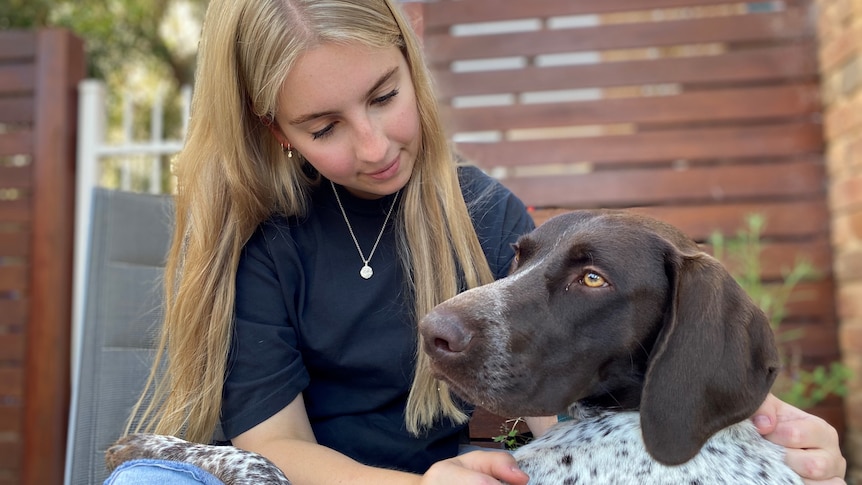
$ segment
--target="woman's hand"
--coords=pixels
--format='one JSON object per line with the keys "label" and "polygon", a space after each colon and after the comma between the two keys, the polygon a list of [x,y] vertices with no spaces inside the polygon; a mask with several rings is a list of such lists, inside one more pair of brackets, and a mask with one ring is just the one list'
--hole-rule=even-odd
{"label": "woman's hand", "polygon": [[450,485],[454,484],[485,485],[500,485],[500,481],[513,485],[526,485],[529,479],[527,475],[519,469],[512,455],[506,452],[484,451],[475,451],[436,463],[422,476],[421,484],[426,485],[435,484]]}
{"label": "woman's hand", "polygon": [[800,410],[782,401],[770,394],[754,415],[752,419],[759,432],[767,439],[787,448],[785,460],[789,467],[801,476],[806,484],[845,484],[843,478],[846,472],[846,461],[841,453],[837,431],[823,419]]}

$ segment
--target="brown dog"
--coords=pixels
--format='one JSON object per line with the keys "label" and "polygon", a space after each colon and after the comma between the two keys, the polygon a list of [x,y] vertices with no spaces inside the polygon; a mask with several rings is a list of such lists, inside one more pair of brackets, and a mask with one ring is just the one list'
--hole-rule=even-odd
{"label": "brown dog", "polygon": [[[528,451],[543,444],[535,442],[515,455],[534,478],[548,474],[545,483],[575,478],[597,481],[596,468],[610,468],[605,480],[610,483],[650,483],[646,475],[658,473],[662,480],[727,480],[731,483],[789,483],[800,479],[780,462],[784,451],[761,438],[747,420],[764,400],[779,370],[779,360],[769,321],[719,262],[701,250],[692,240],[670,225],[626,212],[576,211],[553,218],[518,241],[516,260],[510,277],[466,292],[437,306],[419,325],[436,373],[463,397],[498,414],[512,416],[541,416],[568,412],[592,417],[558,425],[567,432],[552,431],[541,454]],[[740,436],[703,446],[715,433],[739,422],[747,444],[731,452]],[[605,445],[605,465],[583,464],[583,471],[552,475],[592,458]],[[730,459],[722,464],[698,464],[704,459],[692,460],[704,447],[706,455],[725,454]],[[650,454],[629,472],[621,471],[643,447]],[[599,444],[602,435],[614,435],[610,443]],[[674,467],[690,460],[696,469]],[[759,464],[737,476],[753,460]],[[589,444],[572,443],[575,435]],[[620,436],[616,430],[633,427]],[[680,475],[668,475],[671,470],[682,471]]]}

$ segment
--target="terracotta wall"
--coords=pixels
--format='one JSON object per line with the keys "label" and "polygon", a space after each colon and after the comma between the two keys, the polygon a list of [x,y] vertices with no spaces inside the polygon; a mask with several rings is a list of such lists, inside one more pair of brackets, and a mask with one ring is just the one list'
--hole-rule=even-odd
{"label": "terracotta wall", "polygon": [[862,0],[817,0],[817,15],[825,133],[827,144],[827,168],[828,172],[837,306],[840,321],[839,338],[844,361],[852,370],[855,376],[850,383],[850,393],[845,401],[846,425],[845,454],[850,462],[847,482],[862,483],[862,88]]}

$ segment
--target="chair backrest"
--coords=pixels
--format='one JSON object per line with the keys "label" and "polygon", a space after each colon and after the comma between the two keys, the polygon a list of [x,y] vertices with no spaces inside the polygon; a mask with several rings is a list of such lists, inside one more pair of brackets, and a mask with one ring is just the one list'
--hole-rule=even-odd
{"label": "chair backrest", "polygon": [[65,483],[69,485],[102,483],[108,474],[104,462],[104,450],[122,434],[132,406],[142,390],[154,353],[156,329],[161,319],[161,295],[163,266],[171,236],[172,220],[170,196],[132,193],[96,188],[93,194],[93,209],[83,324],[80,341],[74,353],[77,359],[73,367],[74,372]]}

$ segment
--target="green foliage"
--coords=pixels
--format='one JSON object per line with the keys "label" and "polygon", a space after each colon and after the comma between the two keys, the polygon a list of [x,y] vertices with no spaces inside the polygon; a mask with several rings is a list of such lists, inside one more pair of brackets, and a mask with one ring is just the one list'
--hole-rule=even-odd
{"label": "green foliage", "polygon": [[838,362],[832,362],[829,367],[819,366],[810,371],[799,371],[788,381],[786,387],[777,395],[784,400],[803,409],[812,407],[825,399],[831,394],[845,396],[847,392],[846,383],[851,379],[852,375],[849,368]]}
{"label": "green foliage", "polygon": [[48,15],[52,4],[57,3],[53,0],[0,0],[0,30],[11,29],[20,29],[44,26],[48,25]]}
{"label": "green foliage", "polygon": [[[88,77],[110,81],[111,76],[127,77],[131,69],[143,67],[173,81],[178,86],[192,83],[197,43],[197,31],[208,0],[0,0],[0,29],[21,28],[65,27],[84,39],[88,63]],[[176,17],[182,17],[183,21],[178,22]],[[191,33],[183,33],[187,28]]]}
{"label": "green foliage", "polygon": [[818,366],[810,370],[802,369],[799,345],[804,335],[802,330],[781,328],[787,314],[787,305],[794,289],[801,281],[818,278],[816,270],[808,261],[797,260],[793,267],[784,272],[782,281],[772,284],[763,281],[761,259],[763,248],[761,238],[766,222],[762,215],[755,214],[747,216],[745,228],[733,238],[726,238],[716,231],[710,238],[714,256],[727,265],[736,280],[768,317],[781,353],[783,369],[772,390],[782,400],[803,409],[813,407],[831,394],[846,396],[847,389],[846,384],[850,376],[849,370],[839,362],[834,362],[828,366]]}
{"label": "green foliage", "polygon": [[[208,0],[0,0],[0,29],[36,29],[50,27],[66,28],[84,40],[87,63],[87,77],[105,81],[107,96],[107,142],[125,142],[148,140],[155,136],[175,140],[182,136],[183,116],[179,93],[182,86],[192,84],[197,50],[199,32]],[[165,101],[162,133],[151,134],[150,110],[160,95]],[[108,186],[119,186],[119,166],[136,162],[122,161],[105,163],[102,182]],[[127,139],[124,127],[125,102],[131,106],[131,139]],[[169,174],[169,162],[167,157],[161,160],[163,174]],[[148,168],[141,173],[149,174]]]}
{"label": "green foliage", "polygon": [[518,427],[518,425],[524,422],[523,418],[519,417],[518,418],[507,420],[503,425],[501,429],[504,434],[492,438],[494,442],[502,443],[505,449],[512,451],[527,443],[531,440],[531,435],[528,433],[522,433]]}

